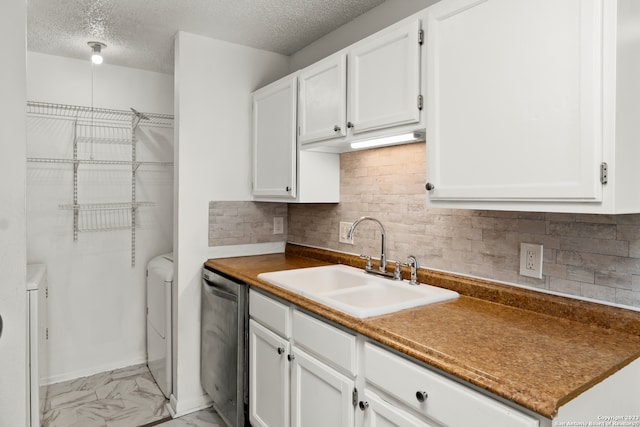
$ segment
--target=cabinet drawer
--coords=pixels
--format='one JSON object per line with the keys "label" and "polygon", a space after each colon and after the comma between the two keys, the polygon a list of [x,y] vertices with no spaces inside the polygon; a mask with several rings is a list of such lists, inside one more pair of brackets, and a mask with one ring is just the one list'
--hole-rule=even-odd
{"label": "cabinet drawer", "polygon": [[[364,361],[366,381],[399,400],[404,404],[440,423],[453,427],[473,426],[478,427],[536,427],[540,424],[537,419],[532,418],[516,410],[493,399],[431,371],[370,343],[365,343]],[[426,397],[422,402],[418,400],[418,393],[426,392]]]}
{"label": "cabinet drawer", "polygon": [[356,337],[353,335],[332,326],[324,322],[294,310],[293,313],[293,324],[292,339],[294,345],[302,347],[329,365],[342,372],[356,376]]}
{"label": "cabinet drawer", "polygon": [[291,316],[289,307],[277,301],[251,289],[249,295],[249,312],[251,317],[257,321],[283,337],[288,339],[291,335]]}

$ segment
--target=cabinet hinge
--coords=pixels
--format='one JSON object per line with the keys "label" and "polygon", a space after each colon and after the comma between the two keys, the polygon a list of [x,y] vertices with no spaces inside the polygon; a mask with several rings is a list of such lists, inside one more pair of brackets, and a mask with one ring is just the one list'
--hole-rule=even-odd
{"label": "cabinet hinge", "polygon": [[48,340],[49,338],[49,331],[48,326],[45,331],[45,339]]}
{"label": "cabinet hinge", "polygon": [[301,128],[302,127],[298,126],[298,136],[302,135],[301,134]]}
{"label": "cabinet hinge", "polygon": [[423,97],[422,95],[418,95],[417,104],[419,110],[422,110],[423,108]]}
{"label": "cabinet hinge", "polygon": [[354,407],[356,407],[358,403],[358,392],[357,388],[354,388],[352,394],[352,403]]}
{"label": "cabinet hinge", "polygon": [[45,298],[48,298],[49,291],[48,288],[49,287],[45,288]]}
{"label": "cabinet hinge", "polygon": [[606,162],[602,162],[600,166],[600,180],[601,184],[607,184],[608,182],[608,166]]}
{"label": "cabinet hinge", "polygon": [[422,45],[424,42],[424,31],[423,29],[419,29],[418,36],[418,41],[419,45]]}

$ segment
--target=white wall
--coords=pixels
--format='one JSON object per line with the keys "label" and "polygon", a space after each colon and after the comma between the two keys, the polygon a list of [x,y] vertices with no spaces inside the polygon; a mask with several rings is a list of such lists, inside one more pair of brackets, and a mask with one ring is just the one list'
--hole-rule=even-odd
{"label": "white wall", "polygon": [[174,300],[178,301],[174,323],[176,341],[174,349],[175,368],[173,409],[179,414],[191,411],[207,402],[200,385],[200,283],[202,263],[211,256],[208,246],[208,214],[210,201],[242,201],[251,199],[251,92],[262,86],[288,73],[289,57],[186,33],[181,31],[176,38],[175,64],[176,160],[178,164],[174,189],[176,201],[174,236],[176,252],[177,285],[174,289]]}
{"label": "white wall", "polygon": [[24,107],[26,100],[25,59],[26,43],[26,2],[22,0],[5,0],[0,3],[0,50],[3,56],[3,61],[0,67],[0,254],[0,313],[4,326],[0,338],[0,426],[24,426],[26,422],[26,290],[25,285],[26,265],[25,216],[25,126]]}
{"label": "white wall", "polygon": [[[139,111],[155,113],[173,114],[173,76],[166,74],[108,64],[108,54],[104,53],[105,61],[102,65],[93,67],[94,71],[93,97],[95,107],[125,110],[133,107]],[[91,61],[81,60],[32,52],[28,52],[28,64],[27,95],[29,101],[36,101],[91,106]]]}
{"label": "white wall", "polygon": [[388,0],[307,46],[295,53],[291,57],[290,71],[295,71],[303,68],[376,32],[437,2],[439,0]]}
{"label": "white wall", "polygon": [[[80,233],[77,241],[73,241],[73,211],[59,209],[59,204],[72,204],[73,175],[71,165],[27,163],[27,258],[30,263],[41,262],[47,264],[49,291],[49,382],[56,382],[146,361],[145,266],[153,256],[172,251],[173,194],[173,168],[139,167],[136,187],[137,201],[154,201],[157,206],[140,208],[137,218],[140,227],[136,233],[136,266],[132,269],[130,261],[131,230]],[[94,107],[128,110],[131,106],[143,112],[173,113],[173,76],[111,65],[106,56],[104,64],[94,69]],[[80,60],[35,53],[28,53],[27,92],[29,101],[91,106],[91,66],[89,60]],[[80,165],[78,177],[78,203],[131,201],[131,172],[128,166],[101,166]],[[27,157],[72,157],[73,121],[29,116],[27,120]],[[141,126],[137,133],[137,160],[173,161],[173,129]],[[78,149],[82,159],[92,150],[96,159],[131,160],[130,146],[121,144],[81,144]]]}

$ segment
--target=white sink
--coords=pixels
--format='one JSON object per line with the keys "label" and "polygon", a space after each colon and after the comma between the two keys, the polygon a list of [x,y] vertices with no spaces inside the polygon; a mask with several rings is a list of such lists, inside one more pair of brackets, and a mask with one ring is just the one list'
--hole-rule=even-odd
{"label": "white sink", "polygon": [[360,269],[343,265],[324,266],[280,271],[259,274],[258,278],[291,291],[358,318],[363,318],[385,314],[405,309],[458,298],[458,293],[453,291],[428,285],[420,285],[412,286],[406,281],[396,281],[371,275]]}

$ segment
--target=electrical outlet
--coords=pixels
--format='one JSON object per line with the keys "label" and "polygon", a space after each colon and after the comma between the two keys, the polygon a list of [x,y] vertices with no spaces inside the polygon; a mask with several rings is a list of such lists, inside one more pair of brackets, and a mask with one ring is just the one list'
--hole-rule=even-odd
{"label": "electrical outlet", "polygon": [[273,234],[275,235],[284,233],[284,226],[283,217],[274,217],[273,220]]}
{"label": "electrical outlet", "polygon": [[525,268],[528,270],[535,270],[535,251],[531,250],[527,250],[526,253],[526,264]]}
{"label": "electrical outlet", "polygon": [[520,252],[520,275],[530,277],[541,279],[542,278],[543,252],[543,245],[525,243],[521,243]]}
{"label": "electrical outlet", "polygon": [[354,245],[353,238],[348,240],[347,235],[349,230],[352,224],[348,222],[340,222],[339,235],[339,242]]}

